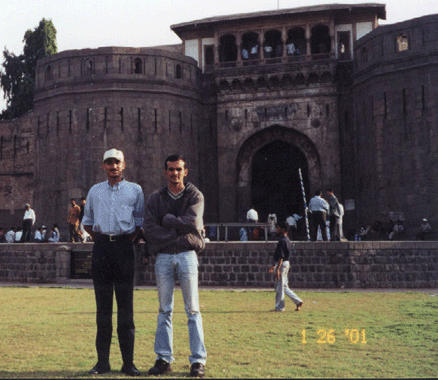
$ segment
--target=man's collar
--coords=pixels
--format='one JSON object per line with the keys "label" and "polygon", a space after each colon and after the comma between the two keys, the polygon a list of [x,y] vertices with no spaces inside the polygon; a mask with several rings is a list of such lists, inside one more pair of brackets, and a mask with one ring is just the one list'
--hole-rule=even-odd
{"label": "man's collar", "polygon": [[107,185],[112,188],[113,187],[118,186],[116,187],[122,186],[123,183],[124,185],[125,179],[122,177],[121,181],[116,182],[112,187],[111,184],[109,180],[106,181]]}

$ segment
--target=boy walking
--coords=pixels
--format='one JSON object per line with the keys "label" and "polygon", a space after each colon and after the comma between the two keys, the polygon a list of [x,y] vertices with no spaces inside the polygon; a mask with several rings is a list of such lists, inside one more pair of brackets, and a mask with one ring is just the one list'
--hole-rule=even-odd
{"label": "boy walking", "polygon": [[285,293],[296,305],[295,311],[300,311],[303,304],[303,302],[288,286],[288,274],[290,267],[289,258],[291,251],[291,243],[287,235],[287,227],[285,222],[279,222],[276,226],[276,234],[281,237],[278,242],[273,256],[275,263],[269,270],[269,273],[274,273],[274,277],[276,281],[276,304],[273,312],[281,312],[285,311]]}

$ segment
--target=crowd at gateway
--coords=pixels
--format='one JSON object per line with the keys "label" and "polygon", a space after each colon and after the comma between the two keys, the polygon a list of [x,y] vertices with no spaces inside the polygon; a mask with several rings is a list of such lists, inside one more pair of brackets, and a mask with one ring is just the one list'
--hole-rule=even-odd
{"label": "crowd at gateway", "polygon": [[[285,221],[289,240],[306,240],[298,231],[307,229],[307,240],[318,241],[347,241],[343,228],[344,207],[333,193],[333,189],[329,188],[326,192],[326,200],[322,196],[322,190],[317,190],[305,211],[304,217],[295,213],[287,217]],[[69,232],[67,239],[62,239],[58,226],[55,222],[48,231],[47,225],[42,224],[33,232],[36,220],[36,214],[29,203],[25,205],[22,227],[11,227],[6,232],[5,228],[0,227],[0,243],[36,243],[51,242],[55,243],[63,241],[76,242],[92,242],[92,236],[85,231],[82,221],[87,198],[82,197],[78,205],[75,199],[70,199],[70,206],[67,213],[66,223],[68,224]],[[255,224],[253,228],[245,227],[239,228],[239,241],[256,241],[262,239],[266,227],[268,230],[266,235],[273,239],[277,239],[276,226],[278,221],[275,213],[269,214],[266,222],[267,226],[257,226],[259,219],[258,213],[252,205],[246,216],[246,222]],[[403,234],[405,230],[403,218],[390,218],[386,223],[376,222],[372,225],[363,226],[355,230],[354,240],[367,240],[373,235],[385,235],[390,241]],[[425,240],[431,235],[432,229],[427,219],[423,218],[416,234],[416,239]],[[216,227],[205,227],[201,232],[206,242],[216,239]],[[137,242],[145,242],[143,228],[137,237]]]}

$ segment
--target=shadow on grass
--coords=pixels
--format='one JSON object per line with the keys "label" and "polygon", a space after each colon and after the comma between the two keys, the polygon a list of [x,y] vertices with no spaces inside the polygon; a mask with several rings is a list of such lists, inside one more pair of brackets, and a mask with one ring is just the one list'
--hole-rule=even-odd
{"label": "shadow on grass", "polygon": [[[34,379],[38,378],[47,379],[51,378],[56,379],[66,378],[69,379],[98,379],[117,378],[121,377],[126,378],[132,378],[116,370],[112,370],[111,372],[100,375],[92,375],[88,374],[88,371],[38,371],[18,372],[0,371],[0,379]],[[190,377],[190,371],[185,372],[173,372],[165,376],[159,376],[160,379],[165,378],[179,378]],[[148,370],[141,371],[141,375],[135,378],[158,378],[156,377],[152,377],[147,374]]]}
{"label": "shadow on grass", "polygon": [[[226,311],[212,310],[214,311],[206,310],[201,310],[201,314],[252,314],[271,313],[273,310],[240,310],[242,311],[236,310]],[[51,314],[55,315],[95,315],[95,311],[91,312],[55,312]],[[158,310],[152,311],[135,311],[134,313],[135,315],[140,314],[150,314],[154,315],[158,314]],[[174,311],[173,314],[186,314],[185,311]],[[117,315],[117,310],[113,310],[113,315]],[[292,312],[295,309],[291,308]]]}

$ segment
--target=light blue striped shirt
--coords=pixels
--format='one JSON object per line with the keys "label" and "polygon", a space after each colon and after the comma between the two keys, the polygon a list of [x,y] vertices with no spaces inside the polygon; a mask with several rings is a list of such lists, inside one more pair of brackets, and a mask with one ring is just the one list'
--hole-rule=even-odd
{"label": "light blue striped shirt", "polygon": [[308,207],[310,211],[315,211],[313,212],[321,211],[325,211],[327,214],[329,211],[329,206],[328,202],[323,199],[322,197],[318,196],[314,196],[310,201]]}
{"label": "light blue striped shirt", "polygon": [[87,197],[82,224],[93,226],[93,231],[104,234],[112,235],[127,234],[134,232],[136,226],[142,227],[144,218],[144,195],[141,187],[135,183],[124,180],[117,183],[112,187],[107,180],[95,185],[90,189]]}

